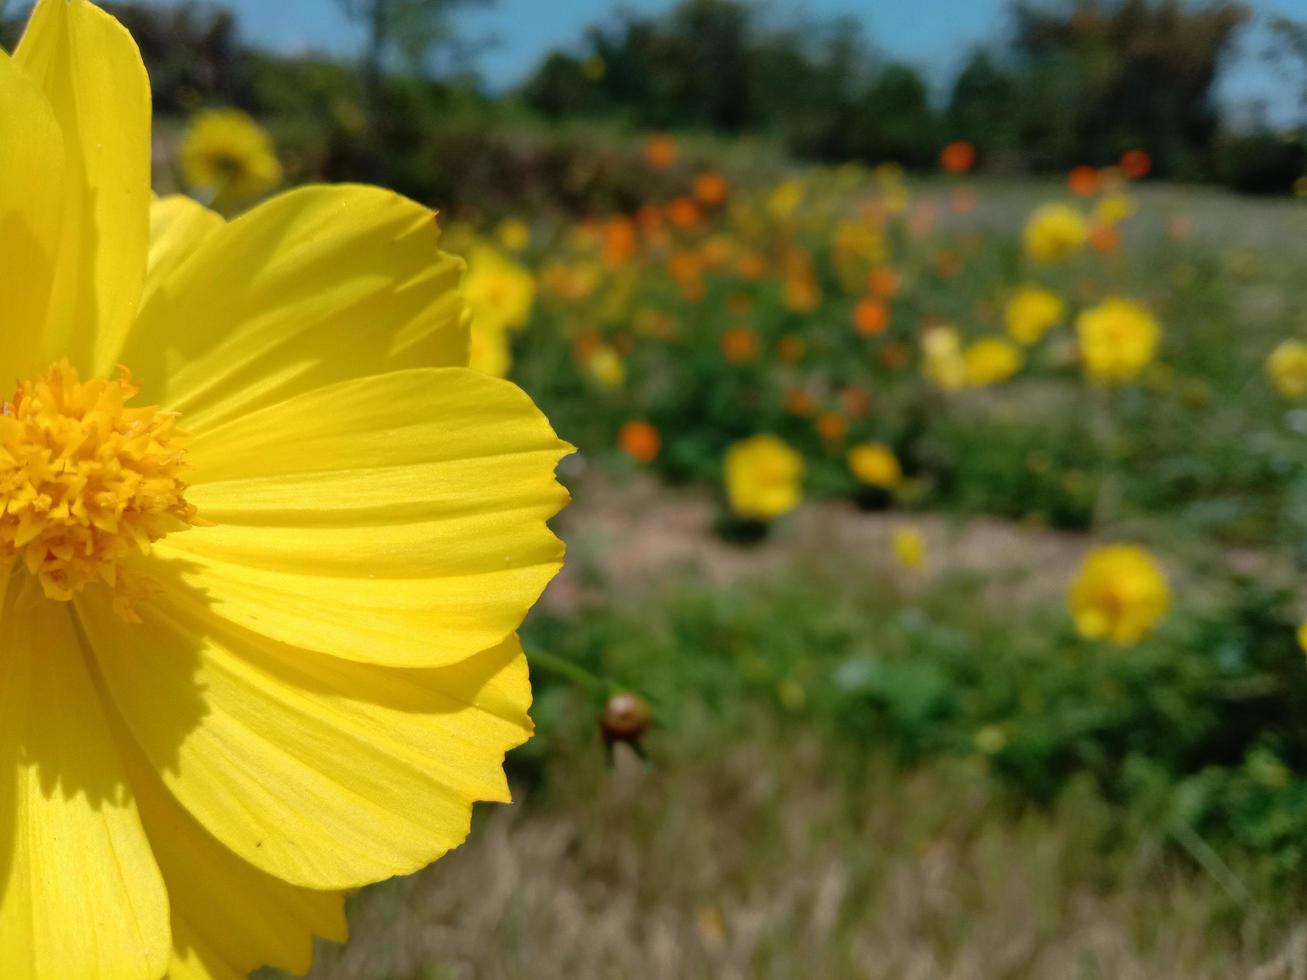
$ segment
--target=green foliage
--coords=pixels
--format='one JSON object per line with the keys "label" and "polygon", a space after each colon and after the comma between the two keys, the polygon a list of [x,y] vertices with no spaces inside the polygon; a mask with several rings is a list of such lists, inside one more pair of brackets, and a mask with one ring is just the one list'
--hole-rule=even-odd
{"label": "green foliage", "polygon": [[[531,623],[526,643],[548,649],[648,694],[663,729],[678,729],[711,717],[715,738],[728,738],[760,702],[772,705],[778,726],[817,731],[844,749],[852,775],[866,752],[890,750],[908,767],[939,756],[972,759],[1019,798],[1048,804],[1088,776],[1124,820],[1138,822],[1185,845],[1191,836],[1256,855],[1277,873],[1300,875],[1307,867],[1307,662],[1295,642],[1291,594],[1250,578],[1220,579],[1219,599],[1205,606],[1182,596],[1179,608],[1156,634],[1131,650],[1093,644],[1075,637],[1065,611],[1044,606],[997,608],[978,583],[948,578],[924,596],[908,597],[890,579],[859,576],[857,591],[811,570],[772,584],[675,591],[650,604]],[[545,682],[535,714],[546,742],[553,732],[574,732],[575,697]]]}

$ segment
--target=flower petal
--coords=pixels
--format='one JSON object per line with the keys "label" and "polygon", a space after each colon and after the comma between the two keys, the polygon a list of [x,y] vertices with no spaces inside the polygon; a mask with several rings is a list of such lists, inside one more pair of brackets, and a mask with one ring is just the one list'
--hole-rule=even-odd
{"label": "flower petal", "polygon": [[[243,631],[210,615],[201,595],[183,585],[160,564],[165,590],[139,609],[144,622],[127,630],[117,618],[105,593],[84,592],[77,604],[109,689],[131,733],[175,797],[211,834],[249,863],[280,879],[312,889],[345,889],[416,870],[463,841],[468,829],[472,801],[509,799],[502,763],[504,752],[529,737],[529,688],[525,660],[516,638],[452,666],[427,669],[383,668],[319,655]],[[185,703],[199,689],[207,712],[197,720],[186,715]],[[189,734],[178,743],[174,734],[185,727]]]}
{"label": "flower petal", "polygon": [[147,255],[150,190],[150,94],[148,78],[133,39],[117,21],[85,0],[40,0],[14,56],[43,90],[62,128],[65,169],[60,247],[55,272],[56,280],[45,336],[46,361],[68,356],[82,370],[101,375],[109,372],[139,303]]}
{"label": "flower petal", "polygon": [[0,604],[0,756],[9,761],[0,795],[0,878],[0,958],[6,978],[90,977],[157,978],[167,967],[170,946],[167,897],[111,737],[101,698],[94,688],[68,606],[45,599],[31,580],[15,580]]}
{"label": "flower petal", "polygon": [[395,369],[467,364],[467,313],[457,289],[463,262],[438,251],[439,232],[433,212],[391,192],[362,186],[304,187],[277,197],[211,233],[178,267],[156,280],[120,359],[145,384],[142,399],[184,413],[186,427],[193,432],[329,383]]}
{"label": "flower petal", "polygon": [[211,234],[223,226],[224,220],[219,214],[182,195],[173,195],[153,201],[150,211],[150,243],[143,301],[147,302],[153,290],[161,283]]}
{"label": "flower petal", "polygon": [[181,561],[184,580],[205,593],[215,615],[281,641],[343,658],[402,666],[427,666],[456,662],[498,643],[515,630],[562,562],[563,546],[545,524],[568,499],[552,475],[558,459],[569,451],[525,394],[509,383],[459,367],[399,372],[345,382],[294,398],[199,435],[192,444],[193,482],[187,497],[213,525],[173,535],[156,546],[156,555]]}
{"label": "flower petal", "polygon": [[0,346],[0,384],[6,392],[16,379],[42,367],[37,354],[54,277],[55,259],[58,250],[64,162],[62,135],[50,105],[36,84],[5,54],[0,51],[0,265],[4,278],[4,288],[0,290],[0,323],[4,324],[4,338]]}
{"label": "flower petal", "polygon": [[274,966],[297,975],[304,975],[311,964],[314,934],[342,942],[346,939],[343,892],[314,891],[288,884],[248,864],[205,831],[171,795],[120,723],[117,727],[125,761],[147,836],[167,885],[172,917],[173,956],[169,974],[175,980],[178,976],[243,977],[262,965]]}

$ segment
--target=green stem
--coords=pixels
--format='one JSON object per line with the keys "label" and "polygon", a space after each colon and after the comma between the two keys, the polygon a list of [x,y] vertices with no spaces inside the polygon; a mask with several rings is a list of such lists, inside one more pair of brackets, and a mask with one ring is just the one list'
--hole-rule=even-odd
{"label": "green stem", "polygon": [[548,672],[597,693],[608,694],[617,686],[568,659],[537,649],[527,649],[526,655],[531,668]]}

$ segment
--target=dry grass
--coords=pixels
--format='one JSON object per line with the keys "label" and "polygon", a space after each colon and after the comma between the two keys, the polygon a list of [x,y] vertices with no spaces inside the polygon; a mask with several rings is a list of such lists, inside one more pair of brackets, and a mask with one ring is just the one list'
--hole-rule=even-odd
{"label": "dry grass", "polygon": [[664,737],[649,766],[620,754],[614,767],[592,753],[548,775],[549,797],[490,813],[465,847],[423,873],[367,890],[353,902],[351,944],[320,951],[316,980],[433,980],[437,978],[694,978],[703,977],[1028,978],[1148,980],[1248,977],[1266,980],[1307,978],[1307,929],[1292,930],[1289,911],[1237,905],[1211,880],[1177,862],[1156,844],[1115,842],[1105,806],[1088,792],[1073,792],[1053,812],[1015,813],[993,796],[983,775],[963,766],[905,775],[871,761],[851,784],[816,740],[788,738],[760,731],[730,747]]}

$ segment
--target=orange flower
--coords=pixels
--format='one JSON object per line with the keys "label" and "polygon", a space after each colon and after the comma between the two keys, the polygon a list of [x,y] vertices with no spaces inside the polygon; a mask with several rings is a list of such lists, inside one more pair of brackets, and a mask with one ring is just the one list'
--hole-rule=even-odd
{"label": "orange flower", "polygon": [[873,296],[882,299],[892,298],[898,291],[899,282],[897,274],[891,268],[880,266],[873,269],[869,275],[867,284],[868,290]]}
{"label": "orange flower", "polygon": [[755,252],[747,252],[739,259],[737,270],[743,278],[753,281],[761,279],[766,273],[766,263],[762,256]]}
{"label": "orange flower", "polygon": [[1088,239],[1092,247],[1101,253],[1106,254],[1115,250],[1120,245],[1120,234],[1116,225],[1109,223],[1104,223],[1093,228]]}
{"label": "orange flower", "polygon": [[706,171],[696,176],[694,184],[694,196],[703,204],[710,207],[718,206],[725,202],[729,193],[727,181],[721,174],[715,171]]}
{"label": "orange flower", "polygon": [[935,262],[937,275],[943,279],[954,279],[961,273],[963,264],[961,256],[956,252],[949,250],[943,250],[937,254]]}
{"label": "orange flower", "polygon": [[800,388],[793,388],[786,391],[784,398],[784,408],[791,414],[801,417],[811,417],[816,411],[816,400],[810,392]]}
{"label": "orange flower", "polygon": [[634,223],[629,217],[618,215],[609,219],[604,226],[603,241],[603,256],[605,263],[611,266],[617,266],[626,262],[634,253],[636,242],[636,232]]}
{"label": "orange flower", "polygon": [[727,360],[733,363],[742,363],[755,360],[759,352],[759,344],[758,337],[755,331],[747,327],[732,327],[724,332],[721,339],[721,348]]}
{"label": "orange flower", "polygon": [[788,276],[784,283],[784,301],[786,308],[793,312],[806,313],[816,309],[820,302],[820,292],[814,280],[807,274]]}
{"label": "orange flower", "polygon": [[646,159],[651,166],[658,169],[666,169],[675,164],[679,156],[678,146],[673,138],[665,134],[653,134],[646,139],[644,148]]}
{"label": "orange flower", "polygon": [[573,345],[574,352],[578,361],[583,362],[589,359],[602,345],[600,338],[593,334],[583,334],[575,338]]}
{"label": "orange flower", "polygon": [[797,363],[803,356],[806,351],[806,342],[800,337],[794,334],[788,334],[781,337],[777,344],[777,358],[784,363]]}
{"label": "orange flower", "polygon": [[699,256],[695,251],[688,249],[679,249],[671,254],[668,261],[668,269],[673,278],[683,283],[689,281],[697,280],[701,274],[702,264]]}
{"label": "orange flower", "polygon": [[974,166],[976,155],[975,148],[969,142],[958,140],[950,143],[944,147],[941,153],[940,160],[943,169],[950,173],[958,174],[967,172]]}
{"label": "orange flower", "polygon": [[656,204],[645,204],[636,211],[635,219],[641,230],[647,236],[654,236],[662,231],[664,224],[664,218],[662,212]]}
{"label": "orange flower", "polygon": [[853,318],[855,327],[858,333],[864,336],[872,336],[882,333],[887,329],[889,322],[889,311],[883,302],[872,298],[867,298],[862,300],[855,306]]}
{"label": "orange flower", "polygon": [[879,357],[883,365],[892,370],[900,370],[906,366],[910,355],[910,350],[906,344],[894,342],[883,346],[879,352]]}
{"label": "orange flower", "polygon": [[689,197],[679,197],[669,202],[666,209],[667,217],[671,224],[680,228],[691,228],[698,224],[701,218],[701,212],[699,206]]}
{"label": "orange flower", "polygon": [[621,450],[638,463],[645,464],[652,462],[657,456],[661,447],[661,437],[657,429],[646,421],[632,420],[622,425],[618,433],[618,444]]}
{"label": "orange flower", "polygon": [[841,389],[840,394],[845,411],[850,416],[856,418],[864,417],[869,413],[871,404],[871,396],[862,388],[855,385],[847,385]]}
{"label": "orange flower", "polygon": [[974,210],[977,204],[977,194],[974,187],[967,185],[953,188],[950,197],[951,208],[954,212],[960,214],[966,214]]}
{"label": "orange flower", "polygon": [[738,316],[742,316],[748,313],[752,309],[753,303],[753,299],[749,294],[740,292],[732,294],[728,299],[727,304],[728,313]]}
{"label": "orange flower", "polygon": [[815,428],[819,436],[824,440],[832,442],[840,440],[847,434],[848,426],[847,420],[837,411],[825,411],[818,416],[815,422]]}
{"label": "orange flower", "polygon": [[1091,196],[1098,191],[1100,182],[1100,175],[1094,167],[1086,165],[1078,165],[1069,172],[1067,182],[1069,189],[1075,194],[1082,196]]}
{"label": "orange flower", "polygon": [[1151,171],[1152,163],[1150,155],[1144,150],[1136,148],[1125,151],[1120,160],[1120,168],[1129,179],[1140,179],[1144,177]]}

